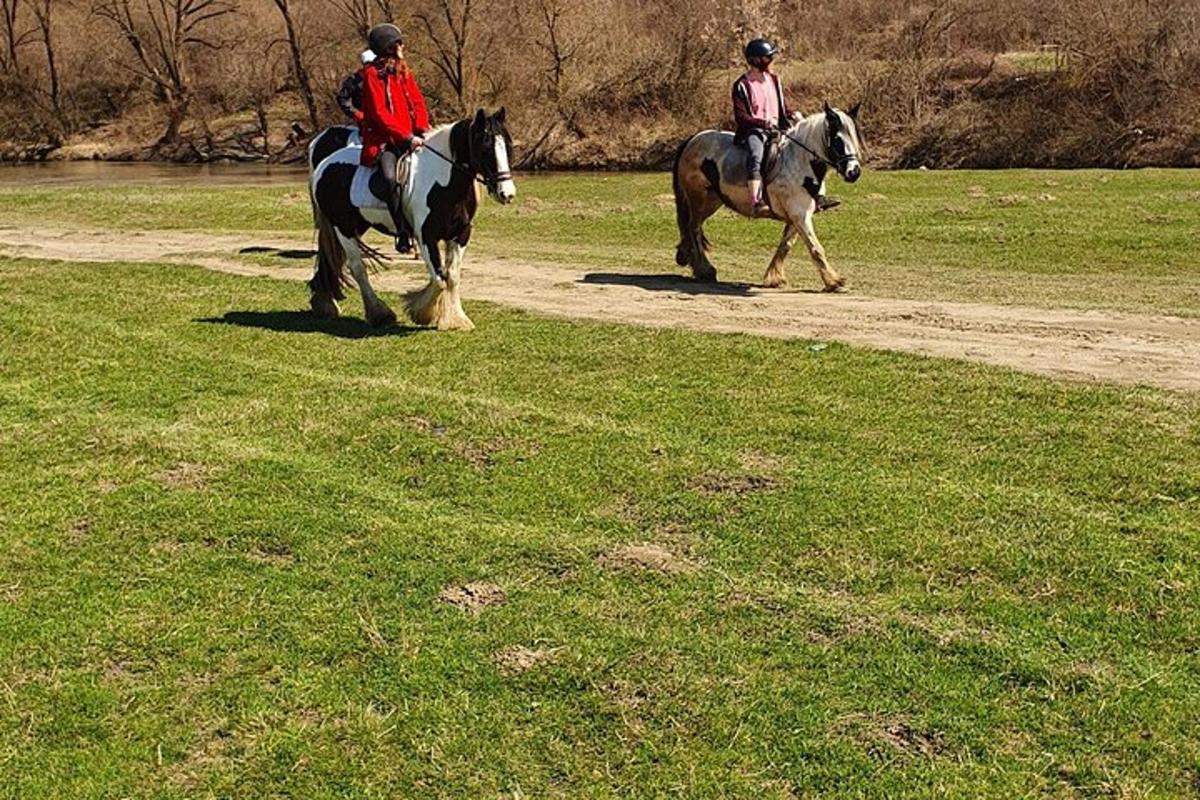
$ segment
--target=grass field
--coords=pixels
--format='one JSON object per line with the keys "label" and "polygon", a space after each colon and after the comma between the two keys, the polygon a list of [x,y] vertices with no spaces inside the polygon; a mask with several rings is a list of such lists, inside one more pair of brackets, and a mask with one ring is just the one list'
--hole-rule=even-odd
{"label": "grass field", "polygon": [[[356,318],[321,323],[304,314],[304,287],[177,266],[0,262],[0,797],[1024,797],[1189,797],[1200,791],[1200,456],[1200,397],[1059,383],[987,367],[841,346],[550,320],[469,301],[476,332],[454,336],[399,328],[375,336]],[[1191,262],[1188,173],[879,175],[827,221],[829,249],[900,276],[928,254],[947,276],[993,275],[1000,287],[1058,279],[1078,288],[1080,303],[1138,306],[1160,296],[1183,306],[1200,283]],[[601,262],[610,247],[634,270],[658,270],[672,236],[660,176],[527,179],[522,207],[488,210],[478,237],[490,253]],[[303,230],[308,212],[296,191],[120,188],[111,191],[0,189],[0,224],[193,229],[242,231]],[[889,251],[873,235],[950,201],[976,211],[981,230],[1029,230],[1022,242],[1040,258],[1003,260],[1004,248],[954,215]],[[760,229],[730,218],[719,225],[723,258],[761,251]],[[1084,202],[991,199],[1052,179],[1054,194]],[[1139,211],[1171,218],[1158,227],[1127,220],[1130,193],[1140,185]],[[1058,236],[1039,230],[1045,206],[1057,215]]]}
{"label": "grass field", "polygon": [[[367,336],[355,319],[320,326],[298,312],[300,287],[180,267],[2,262],[5,297],[0,323],[0,784],[6,797],[823,796],[1187,795],[1200,779],[1197,727],[1200,470],[1196,399],[1151,392],[1067,386],[981,367],[848,348],[560,322],[475,305],[476,334]],[[438,597],[472,581],[496,584],[507,600],[470,613]]]}
{"label": "grass field", "polygon": [[[847,275],[853,290],[873,295],[1162,312],[1193,316],[1200,314],[1200,261],[1195,244],[1200,232],[1200,176],[1195,171],[1147,170],[1135,171],[868,172],[856,186],[830,180],[829,191],[846,199],[846,208],[818,217],[817,229],[835,266]],[[520,198],[514,207],[485,206],[475,240],[478,252],[535,261],[580,263],[606,271],[671,272],[677,237],[669,176],[664,174],[525,177],[519,181]],[[180,187],[118,186],[110,189],[0,186],[0,224],[76,227],[265,232],[310,230],[311,222],[304,188]],[[759,280],[781,234],[779,224],[747,221],[722,211],[709,226],[722,279]],[[802,245],[791,256],[789,274],[796,286],[820,286]]]}

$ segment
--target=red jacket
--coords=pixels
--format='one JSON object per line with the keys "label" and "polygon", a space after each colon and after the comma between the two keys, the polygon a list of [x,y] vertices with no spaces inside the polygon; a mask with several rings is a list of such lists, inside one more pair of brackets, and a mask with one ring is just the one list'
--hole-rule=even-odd
{"label": "red jacket", "polygon": [[383,147],[390,144],[404,148],[413,136],[424,134],[430,127],[425,100],[411,72],[407,71],[403,78],[372,63],[362,69],[363,83],[361,132],[363,141],[363,148],[360,164],[373,167]]}

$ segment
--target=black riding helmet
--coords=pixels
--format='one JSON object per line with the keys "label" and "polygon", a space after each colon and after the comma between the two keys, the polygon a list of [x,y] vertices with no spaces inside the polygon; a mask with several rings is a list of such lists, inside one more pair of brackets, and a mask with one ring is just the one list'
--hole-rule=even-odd
{"label": "black riding helmet", "polygon": [[759,58],[774,58],[779,52],[775,44],[764,38],[756,38],[748,43],[745,47],[744,52],[745,59],[749,62]]}
{"label": "black riding helmet", "polygon": [[371,28],[368,34],[368,43],[371,50],[379,56],[384,56],[390,53],[392,48],[398,44],[403,44],[403,37],[401,31],[396,25],[389,23],[380,23]]}

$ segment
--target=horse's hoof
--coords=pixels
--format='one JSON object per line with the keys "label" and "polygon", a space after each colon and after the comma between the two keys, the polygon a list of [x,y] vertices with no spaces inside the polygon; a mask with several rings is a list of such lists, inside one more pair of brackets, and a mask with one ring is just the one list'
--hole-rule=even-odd
{"label": "horse's hoof", "polygon": [[770,277],[772,278],[765,278],[761,287],[768,289],[775,289],[784,287],[787,285],[787,281],[782,278]]}
{"label": "horse's hoof", "polygon": [[313,313],[318,317],[332,319],[340,316],[340,310],[336,302],[331,298],[327,296],[314,294],[310,299],[310,306]]}
{"label": "horse's hoof", "polygon": [[440,331],[471,331],[475,329],[474,323],[464,315],[463,316],[441,321],[436,328]]}
{"label": "horse's hoof", "polygon": [[699,282],[710,283],[717,283],[717,274],[715,269],[709,269],[707,270],[693,270],[694,279]]}
{"label": "horse's hoof", "polygon": [[390,309],[385,309],[368,315],[367,320],[370,326],[377,329],[388,327],[395,324],[397,320],[395,313]]}
{"label": "horse's hoof", "polygon": [[847,290],[844,281],[840,281],[834,284],[825,286],[823,291],[826,293],[845,293]]}

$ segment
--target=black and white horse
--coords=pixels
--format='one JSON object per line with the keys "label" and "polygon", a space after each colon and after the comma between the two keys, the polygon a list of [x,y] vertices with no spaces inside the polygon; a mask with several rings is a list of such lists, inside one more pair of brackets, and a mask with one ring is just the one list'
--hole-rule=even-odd
{"label": "black and white horse", "polygon": [[[860,158],[862,147],[857,121],[858,105],[844,113],[826,104],[823,112],[804,118],[796,118],[783,134],[777,156],[763,186],[772,218],[785,222],[784,234],[762,280],[766,288],[785,285],[784,259],[801,236],[828,292],[842,291],[846,281],[830,265],[813,228],[813,218],[828,170],[835,170],[846,182],[855,183],[862,173]],[[746,149],[735,144],[734,133],[712,130],[697,133],[679,149],[674,165],[673,180],[680,240],[676,252],[676,264],[691,267],[696,280],[716,281],[716,271],[707,254],[709,244],[703,230],[704,222],[723,205],[744,216],[752,216],[753,207],[747,184]]]}
{"label": "black and white horse", "polygon": [[[410,156],[403,206],[417,246],[431,277],[426,287],[405,295],[406,313],[416,324],[436,326],[440,330],[474,328],[460,304],[461,269],[479,199],[477,184],[482,183],[496,200],[505,205],[517,196],[510,168],[511,138],[505,126],[505,109],[491,116],[481,110],[472,118],[436,128],[426,136],[426,146]],[[384,199],[386,185],[374,168],[359,167],[361,146],[353,129],[339,127],[326,130],[310,144],[310,188],[318,240],[318,255],[315,273],[310,282],[312,311],[323,316],[338,316],[346,265],[362,294],[366,318],[373,327],[392,324],[397,317],[371,288],[363,256],[367,251],[360,238],[371,228],[391,236],[394,227]]]}
{"label": "black and white horse", "polygon": [[320,163],[330,155],[339,150],[348,146],[353,146],[361,148],[362,144],[358,128],[350,125],[341,125],[328,127],[312,139],[309,143],[307,150],[308,164],[310,177]]}

